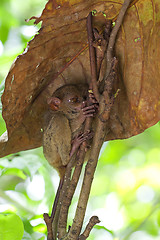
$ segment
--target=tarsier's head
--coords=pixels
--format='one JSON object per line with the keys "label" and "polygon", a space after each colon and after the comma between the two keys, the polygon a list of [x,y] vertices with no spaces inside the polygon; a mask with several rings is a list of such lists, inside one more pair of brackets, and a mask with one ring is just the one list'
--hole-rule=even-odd
{"label": "tarsier's head", "polygon": [[72,84],[63,86],[56,90],[50,98],[48,98],[47,102],[51,110],[56,111],[60,111],[68,115],[76,115],[80,111],[83,101],[87,100],[86,99],[86,91],[83,90],[86,89],[86,85],[70,85]]}

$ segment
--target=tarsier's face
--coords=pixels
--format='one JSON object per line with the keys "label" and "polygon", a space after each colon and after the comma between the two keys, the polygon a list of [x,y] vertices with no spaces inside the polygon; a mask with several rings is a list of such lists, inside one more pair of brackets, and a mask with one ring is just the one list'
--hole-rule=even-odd
{"label": "tarsier's face", "polygon": [[77,110],[80,109],[82,104],[84,100],[83,97],[78,94],[74,93],[75,94],[68,94],[64,97],[64,101],[67,105],[68,107],[69,105],[69,108]]}
{"label": "tarsier's face", "polygon": [[67,85],[62,87],[61,87],[55,91],[51,98],[48,99],[47,102],[48,103],[51,110],[56,111],[60,111],[67,115],[68,118],[75,118],[80,112],[82,108],[82,105],[84,105],[84,101],[86,100],[86,97],[82,88],[79,88],[73,85]]}
{"label": "tarsier's face", "polygon": [[74,86],[75,87],[70,86],[68,87],[66,86],[65,90],[66,90],[63,96],[63,101],[65,105],[71,109],[76,110],[80,110],[82,106],[82,103],[86,100],[86,96],[82,96],[84,95],[81,90],[82,89],[79,89]]}

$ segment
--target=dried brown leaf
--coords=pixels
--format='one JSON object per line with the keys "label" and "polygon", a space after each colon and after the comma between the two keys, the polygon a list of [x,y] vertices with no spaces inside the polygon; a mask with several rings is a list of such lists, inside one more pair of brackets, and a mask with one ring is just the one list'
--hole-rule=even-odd
{"label": "dried brown leaf", "polygon": [[[22,150],[38,147],[42,145],[42,125],[44,112],[46,111],[46,99],[53,91],[62,85],[68,83],[89,82],[90,78],[90,67],[87,41],[86,22],[86,18],[89,12],[93,10],[97,11],[94,21],[94,26],[101,30],[103,29],[105,22],[105,17],[111,19],[116,19],[123,2],[122,0],[106,0],[102,1],[94,0],[90,1],[80,0],[49,0],[40,18],[35,18],[36,23],[42,21],[42,26],[39,32],[29,44],[27,50],[21,55],[17,57],[10,70],[6,79],[4,92],[2,97],[3,111],[3,117],[6,123],[8,134],[8,141],[0,140],[0,157]],[[160,62],[159,58],[160,54],[160,4],[159,0],[134,0],[126,15],[116,42],[116,55],[119,60],[119,80],[117,87],[121,90],[115,102],[109,121],[106,140],[122,138],[127,138],[142,132],[147,128],[153,125],[160,120]],[[105,69],[105,61],[103,68],[101,76],[103,76]]]}

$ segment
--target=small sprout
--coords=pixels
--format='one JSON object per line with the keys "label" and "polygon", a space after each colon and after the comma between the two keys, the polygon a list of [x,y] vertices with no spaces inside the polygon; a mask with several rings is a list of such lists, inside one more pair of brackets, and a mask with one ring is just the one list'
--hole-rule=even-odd
{"label": "small sprout", "polygon": [[118,89],[114,95],[114,98],[116,98],[120,91],[120,89]]}
{"label": "small sprout", "polygon": [[57,6],[59,7],[56,7],[56,9],[60,9],[61,6]]}
{"label": "small sprout", "polygon": [[116,23],[114,22],[116,21],[112,22],[112,26],[114,27]]}
{"label": "small sprout", "polygon": [[92,15],[95,16],[96,16],[97,12],[97,10],[92,10]]}
{"label": "small sprout", "polygon": [[43,132],[43,128],[41,128],[41,132]]}
{"label": "small sprout", "polygon": [[89,88],[88,93],[92,93],[93,95],[93,92],[91,88],[90,90]]}
{"label": "small sprout", "polygon": [[72,59],[68,57],[67,59],[66,57],[66,62],[68,62]]}
{"label": "small sprout", "polygon": [[136,43],[142,39],[139,37],[137,38],[135,38],[134,41]]}
{"label": "small sprout", "polygon": [[107,14],[106,16],[105,12],[102,12],[103,15],[106,19]]}
{"label": "small sprout", "polygon": [[31,96],[33,95],[29,96],[29,101],[31,101],[33,96]]}
{"label": "small sprout", "polygon": [[101,51],[102,51],[102,50],[101,46],[96,47]]}

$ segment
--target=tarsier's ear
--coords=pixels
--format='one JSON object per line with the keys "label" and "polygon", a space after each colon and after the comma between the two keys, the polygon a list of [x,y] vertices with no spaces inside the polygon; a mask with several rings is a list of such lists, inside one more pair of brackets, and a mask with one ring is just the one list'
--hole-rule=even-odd
{"label": "tarsier's ear", "polygon": [[47,102],[51,110],[56,111],[58,110],[60,105],[61,101],[59,98],[55,97],[51,97],[47,99]]}

